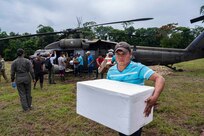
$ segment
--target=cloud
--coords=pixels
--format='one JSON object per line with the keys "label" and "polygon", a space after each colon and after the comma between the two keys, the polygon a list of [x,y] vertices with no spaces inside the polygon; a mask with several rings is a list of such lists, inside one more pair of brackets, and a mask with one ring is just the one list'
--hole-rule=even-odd
{"label": "cloud", "polygon": [[[159,27],[166,24],[171,23],[179,23],[180,26],[193,27],[196,25],[201,25],[201,22],[193,24],[190,24],[190,19],[194,18],[199,16],[199,11],[201,6],[204,5],[202,0],[178,0],[165,1],[163,0],[103,0],[50,0],[35,0],[31,1],[23,0],[0,0],[0,27],[2,31],[20,33],[28,32],[33,34],[37,30],[37,26],[41,24],[51,26],[56,31],[60,31],[69,28],[77,28],[77,21],[76,17],[81,17],[83,22],[96,21],[94,22],[101,23],[139,18],[153,17],[154,20],[142,22],[135,22],[133,26],[137,28],[144,27]],[[122,28],[120,24],[111,26],[115,27],[120,27]]]}

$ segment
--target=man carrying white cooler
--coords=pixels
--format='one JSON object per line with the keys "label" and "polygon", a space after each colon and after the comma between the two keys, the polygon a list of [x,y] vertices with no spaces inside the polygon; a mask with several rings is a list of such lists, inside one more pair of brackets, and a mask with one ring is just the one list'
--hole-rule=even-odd
{"label": "man carrying white cooler", "polygon": [[[156,103],[164,87],[165,81],[165,80],[162,76],[155,72],[151,69],[144,65],[140,63],[138,63],[131,61],[132,56],[132,52],[129,44],[125,42],[120,42],[115,46],[115,50],[114,50],[116,58],[117,64],[111,67],[108,72],[107,75],[107,79],[113,80],[130,83],[141,85],[144,85],[144,81],[147,80],[151,80],[155,82],[155,86],[154,84],[155,89],[153,93],[145,102],[146,102],[146,106],[144,112],[145,116],[149,116],[149,115],[151,112],[151,110]],[[142,128],[140,128],[140,129],[131,135],[132,136],[141,136],[142,130]],[[120,133],[118,134],[121,136],[125,136],[124,134]]]}

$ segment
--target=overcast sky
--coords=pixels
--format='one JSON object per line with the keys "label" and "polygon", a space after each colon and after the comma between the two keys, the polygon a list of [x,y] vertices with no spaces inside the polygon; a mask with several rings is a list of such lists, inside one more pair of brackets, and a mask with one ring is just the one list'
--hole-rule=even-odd
{"label": "overcast sky", "polygon": [[[104,23],[108,22],[150,17],[155,19],[149,21],[137,22],[133,23],[135,28],[159,27],[171,23],[178,23],[179,26],[183,26],[193,28],[197,25],[203,26],[204,28],[204,23],[199,22],[191,24],[190,19],[200,16],[200,7],[204,4],[204,0],[0,0],[0,27],[1,31],[20,33],[28,32],[29,33],[36,33],[37,26],[41,24],[45,26],[51,26],[55,31],[59,31],[64,30],[70,28],[77,28],[77,17],[82,18],[83,23],[91,21],[95,21],[97,23]],[[115,28],[118,28],[122,26],[121,24],[116,25],[110,25]]]}

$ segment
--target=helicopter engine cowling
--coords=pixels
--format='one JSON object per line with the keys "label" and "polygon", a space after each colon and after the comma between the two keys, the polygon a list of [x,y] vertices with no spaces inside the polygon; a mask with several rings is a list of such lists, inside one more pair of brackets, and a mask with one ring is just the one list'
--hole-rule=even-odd
{"label": "helicopter engine cowling", "polygon": [[81,48],[82,46],[82,40],[80,39],[61,39],[60,42],[60,47],[63,48]]}
{"label": "helicopter engine cowling", "polygon": [[87,43],[87,40],[82,40],[82,49],[85,49],[83,50],[88,49],[89,49],[89,43]]}

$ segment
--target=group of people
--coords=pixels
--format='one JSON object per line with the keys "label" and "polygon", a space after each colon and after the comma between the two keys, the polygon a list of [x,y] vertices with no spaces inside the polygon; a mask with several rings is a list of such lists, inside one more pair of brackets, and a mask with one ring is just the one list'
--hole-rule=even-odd
{"label": "group of people", "polygon": [[97,67],[96,72],[96,77],[95,79],[99,78],[98,77],[99,72],[102,80],[103,76],[104,78],[104,73],[107,73],[108,69],[112,66],[115,65],[115,61],[113,60],[114,58],[114,54],[112,49],[108,50],[108,52],[104,58],[102,54],[99,54],[97,59],[96,60]]}
{"label": "group of people", "polygon": [[55,58],[56,60],[56,53],[54,52],[53,54],[49,53],[47,58],[43,59],[41,55],[40,54],[39,52],[38,55],[37,53],[36,58],[35,58],[31,61],[33,66],[35,80],[34,84],[33,89],[36,89],[36,85],[38,81],[39,79],[40,81],[40,86],[41,90],[43,87],[44,77],[45,69],[49,70],[48,71],[48,80],[49,84],[55,84],[54,77],[54,64],[53,62]]}
{"label": "group of people", "polygon": [[[25,54],[24,50],[20,48],[20,49],[17,50],[17,58],[12,62],[11,67],[11,77],[12,87],[15,88],[16,86],[20,97],[21,104],[24,111],[28,111],[32,109],[32,105],[31,86],[31,81],[33,81],[33,87],[35,90],[37,82],[39,79],[40,81],[40,86],[41,90],[43,88],[43,84],[44,78],[45,66],[48,70],[49,76],[48,76],[50,85],[51,84],[55,84],[53,76],[54,74],[54,59],[56,59],[56,53],[54,50],[53,55],[51,52],[45,60],[43,59],[42,58],[40,54],[37,54],[36,59],[35,57],[32,61],[28,59],[24,58],[24,54]],[[62,52],[60,56],[58,59],[60,74],[60,75],[63,81],[64,80],[65,62],[64,55]]]}
{"label": "group of people", "polygon": [[[57,51],[53,51],[53,53],[49,53],[47,57],[48,58],[42,59],[42,58],[40,54],[39,55],[38,53],[36,58],[32,60],[35,76],[36,82],[34,84],[34,89],[38,80],[39,78],[40,80],[40,86],[42,90],[43,84],[44,74],[46,70],[44,69],[47,69],[48,73],[48,83],[51,84],[56,84],[55,79],[55,63],[54,63],[57,57],[56,52]],[[67,58],[66,58],[64,53],[62,52],[61,51],[60,55],[57,60],[58,64],[59,71],[59,75],[61,79],[61,81],[65,81],[65,73]]]}
{"label": "group of people", "polygon": [[[111,60],[107,57],[110,55],[112,62],[114,57],[115,65],[111,66],[107,73],[107,79],[130,83],[135,84],[144,85],[145,80],[150,80],[154,82],[154,86],[155,88],[153,93],[150,97],[146,99],[146,106],[144,112],[145,116],[149,116],[153,107],[156,103],[164,87],[165,81],[163,77],[148,67],[142,64],[131,61],[132,55],[132,51],[129,44],[125,42],[119,42],[115,47],[114,51],[112,53],[108,54],[105,59],[100,53],[96,61],[97,66],[100,67],[106,58],[107,62]],[[43,79],[39,73],[34,73],[32,63],[28,59],[24,58],[24,49],[18,49],[17,52],[18,57],[14,60],[11,66],[11,81],[16,82],[21,102],[22,107],[24,111],[30,110],[32,108],[31,103],[32,103],[31,90],[31,81],[33,81],[35,86],[38,76],[41,81],[39,82],[43,82]],[[93,70],[94,64],[93,66],[94,61],[93,57],[89,51],[86,52],[88,64],[88,73],[91,74]],[[78,65],[77,70],[81,72],[81,66],[83,66],[83,58],[77,55],[75,59],[77,59],[78,63],[75,63]],[[130,136],[141,136],[142,128],[141,128]],[[35,67],[42,64],[37,57]],[[63,54],[58,58],[58,61],[63,61]],[[55,51],[54,56],[50,56],[50,60],[54,59],[56,54]],[[61,71],[60,74],[63,75],[65,71]],[[120,136],[124,136],[125,134],[119,133]],[[40,72],[42,70],[41,67],[38,67]],[[64,67],[61,67],[60,70],[64,70]],[[61,64],[62,62],[57,62],[62,66]],[[98,71],[96,76],[98,78]],[[100,76],[103,78],[103,75]],[[113,57],[113,53],[115,54]]]}
{"label": "group of people", "polygon": [[[113,56],[113,50],[109,50],[105,58],[103,54],[99,54],[97,58],[95,60],[94,58],[90,51],[88,51],[85,53],[87,57],[87,63],[88,77],[91,78],[92,78],[93,74],[93,70],[94,70],[96,64],[96,72],[95,79],[97,79],[100,72],[101,78],[103,78],[104,73],[106,73],[109,67],[115,64],[114,63],[112,60]],[[84,64],[82,56],[81,57],[80,53],[76,53],[73,57],[69,64],[73,65],[74,71],[74,73],[75,77],[79,75],[80,77],[82,76],[81,73],[84,67]],[[107,70],[102,70],[102,69],[106,69]]]}
{"label": "group of people", "polygon": [[82,73],[84,62],[82,57],[80,53],[76,53],[73,57],[71,61],[70,60],[70,65],[73,65],[74,71],[75,78],[77,76],[78,76],[82,77]]}

